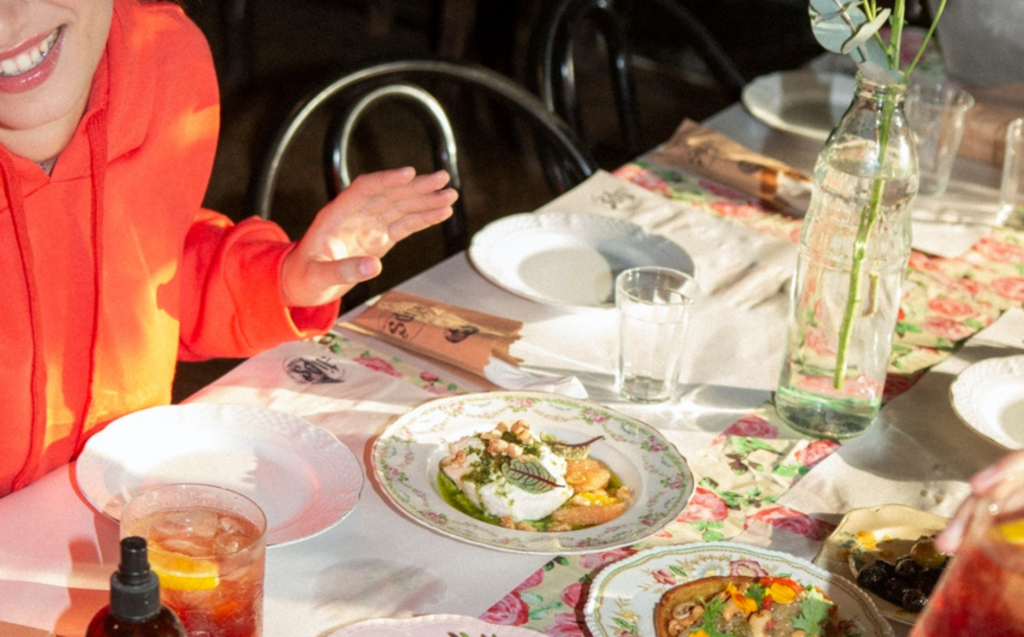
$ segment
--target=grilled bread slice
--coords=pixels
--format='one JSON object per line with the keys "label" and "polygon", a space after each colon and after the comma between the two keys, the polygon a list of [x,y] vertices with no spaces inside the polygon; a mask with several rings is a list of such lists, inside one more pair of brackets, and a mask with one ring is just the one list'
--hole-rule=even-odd
{"label": "grilled bread slice", "polygon": [[696,580],[671,588],[662,595],[655,609],[654,621],[656,637],[685,637],[711,625],[719,633],[741,637],[790,637],[797,635],[804,637],[839,637],[846,634],[838,619],[838,607],[819,590],[806,588],[787,578],[727,577],[709,577]]}

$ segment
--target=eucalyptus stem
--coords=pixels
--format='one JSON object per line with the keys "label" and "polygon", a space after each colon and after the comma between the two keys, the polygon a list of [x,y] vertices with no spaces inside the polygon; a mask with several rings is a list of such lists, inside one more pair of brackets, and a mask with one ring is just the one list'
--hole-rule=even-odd
{"label": "eucalyptus stem", "polygon": [[909,77],[911,72],[923,55],[932,36],[937,26],[939,20],[943,12],[947,0],[941,0],[941,1],[931,24],[924,37],[921,45],[918,49],[915,56],[904,73],[905,77]]}
{"label": "eucalyptus stem", "polygon": [[883,170],[890,136],[892,120],[896,105],[895,100],[886,99],[883,104],[880,131],[879,172],[881,176],[874,181],[870,200],[866,209],[862,210],[856,239],[854,243],[847,304],[840,330],[836,364],[833,380],[833,387],[839,391],[844,387],[849,349],[858,308],[861,302],[861,278],[869,240],[880,215],[882,197],[886,181]]}

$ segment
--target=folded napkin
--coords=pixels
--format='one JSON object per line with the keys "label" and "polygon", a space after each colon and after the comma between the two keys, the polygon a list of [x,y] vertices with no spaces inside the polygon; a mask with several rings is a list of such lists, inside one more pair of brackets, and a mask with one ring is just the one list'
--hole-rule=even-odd
{"label": "folded napkin", "polygon": [[588,396],[580,381],[573,377],[550,377],[534,375],[518,368],[520,360],[508,353],[511,344],[519,338],[524,323],[394,290],[383,294],[366,310],[354,318],[348,326],[370,334],[379,339],[417,354],[433,359],[504,389],[524,389],[548,391],[583,398]]}
{"label": "folded napkin", "polygon": [[810,201],[811,187],[810,177],[782,162],[756,153],[718,132],[702,126],[686,118],[667,142],[652,154],[651,159],[666,165],[678,167],[756,197],[774,208],[794,216],[803,216]]}
{"label": "folded napkin", "polygon": [[1007,126],[1011,120],[1024,116],[1024,84],[1007,84],[984,88],[968,88],[975,99],[975,105],[967,114],[959,154],[1002,167]]}

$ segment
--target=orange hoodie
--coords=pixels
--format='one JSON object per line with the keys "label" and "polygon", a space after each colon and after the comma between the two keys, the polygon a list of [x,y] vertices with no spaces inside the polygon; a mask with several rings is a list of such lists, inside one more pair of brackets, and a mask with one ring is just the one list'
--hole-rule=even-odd
{"label": "orange hoodie", "polygon": [[202,34],[175,4],[138,4],[137,0],[115,0],[109,40],[95,75],[89,105],[76,133],[48,176],[34,163],[0,149],[0,309],[0,496],[21,487],[77,456],[88,437],[113,419],[141,408],[169,403],[176,359],[248,356],[278,343],[326,331],[337,317],[338,303],[311,309],[286,309],[279,280],[280,264],[289,249],[288,237],[276,225],[254,218],[235,225],[226,217],[200,208],[214,159],[219,121],[218,93],[211,56]]}

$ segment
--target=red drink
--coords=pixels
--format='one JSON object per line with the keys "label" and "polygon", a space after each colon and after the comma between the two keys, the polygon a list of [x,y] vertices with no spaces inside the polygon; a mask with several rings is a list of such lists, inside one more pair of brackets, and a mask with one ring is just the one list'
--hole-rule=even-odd
{"label": "red drink", "polygon": [[[160,578],[161,602],[177,614],[190,637],[260,637],[262,630],[262,611],[265,553],[263,514],[256,505],[242,496],[226,490],[198,485],[178,485],[148,491],[133,499],[122,517],[122,534],[143,536],[148,542],[151,567]],[[182,495],[198,489],[229,493],[229,502],[214,501],[208,497],[188,500]],[[159,493],[169,489],[172,497]]]}
{"label": "red drink", "polygon": [[1024,636],[1024,475],[1001,484],[994,496],[983,501],[975,508],[973,521],[961,547],[943,574],[925,609],[912,630],[911,637],[1019,637]]}

